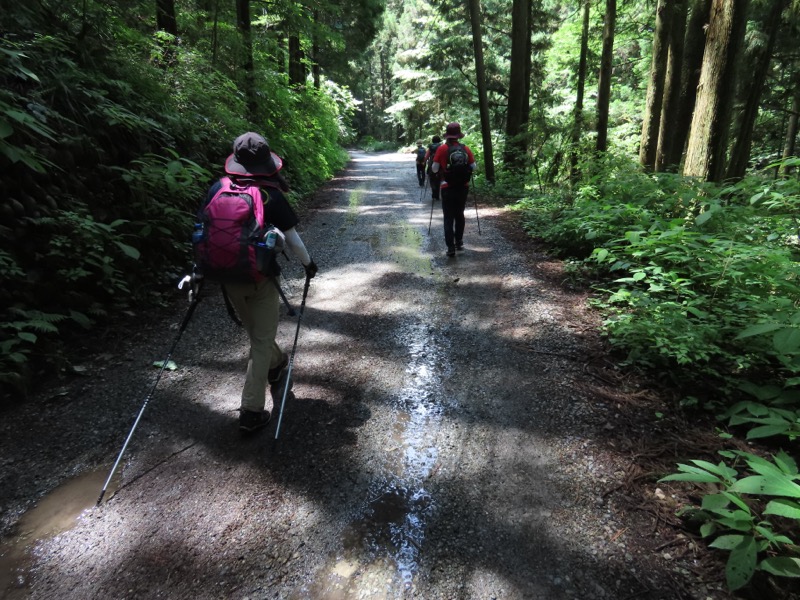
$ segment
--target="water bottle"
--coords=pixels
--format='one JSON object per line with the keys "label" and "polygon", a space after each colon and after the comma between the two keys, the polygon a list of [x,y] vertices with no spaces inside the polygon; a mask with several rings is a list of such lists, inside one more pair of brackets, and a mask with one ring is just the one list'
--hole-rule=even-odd
{"label": "water bottle", "polygon": [[194,223],[194,230],[192,234],[192,244],[198,244],[202,242],[204,238],[204,228],[203,223]]}
{"label": "water bottle", "polygon": [[274,248],[275,246],[277,235],[272,229],[265,234],[264,239],[264,244],[266,248],[270,250]]}

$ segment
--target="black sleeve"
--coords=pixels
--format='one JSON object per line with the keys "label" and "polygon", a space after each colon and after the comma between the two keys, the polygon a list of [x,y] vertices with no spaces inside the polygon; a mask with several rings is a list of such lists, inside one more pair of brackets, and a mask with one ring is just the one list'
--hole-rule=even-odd
{"label": "black sleeve", "polygon": [[298,224],[299,220],[290,204],[281,191],[271,187],[266,189],[262,188],[262,194],[266,193],[268,196],[265,203],[265,221],[273,225],[283,231],[287,231]]}
{"label": "black sleeve", "polygon": [[198,209],[196,214],[198,223],[199,221],[200,223],[203,219],[202,215],[205,208],[210,202],[221,187],[222,185],[220,180],[217,180],[209,189],[206,196],[205,200]]}

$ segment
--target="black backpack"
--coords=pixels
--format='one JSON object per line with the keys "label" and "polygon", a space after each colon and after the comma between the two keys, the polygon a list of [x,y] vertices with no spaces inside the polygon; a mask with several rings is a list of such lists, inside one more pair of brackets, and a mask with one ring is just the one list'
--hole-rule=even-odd
{"label": "black backpack", "polygon": [[433,162],[434,157],[438,148],[441,146],[441,142],[439,143],[433,143],[429,145],[428,150],[428,154],[427,169],[429,173],[432,173],[431,169]]}
{"label": "black backpack", "polygon": [[423,163],[424,161],[426,149],[422,147],[421,147],[417,149],[417,157],[416,162],[419,163]]}
{"label": "black backpack", "polygon": [[448,153],[447,167],[445,171],[444,178],[448,185],[459,186],[466,186],[470,179],[472,172],[469,162],[469,157],[463,144],[458,143],[449,146]]}

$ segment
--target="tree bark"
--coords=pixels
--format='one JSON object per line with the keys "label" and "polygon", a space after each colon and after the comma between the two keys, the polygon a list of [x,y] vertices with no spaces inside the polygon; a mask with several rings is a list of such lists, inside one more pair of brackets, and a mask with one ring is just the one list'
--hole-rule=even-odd
{"label": "tree bark", "polygon": [[521,169],[525,165],[527,153],[527,141],[526,132],[523,125],[526,120],[524,112],[526,107],[525,96],[527,92],[526,77],[530,70],[527,66],[530,62],[530,56],[528,52],[529,28],[528,22],[529,8],[529,0],[513,0],[512,13],[511,50],[506,129],[506,144],[504,156],[504,163],[508,169]]}
{"label": "tree bark", "polygon": [[214,16],[212,32],[211,50],[212,54],[212,65],[216,65],[218,58],[218,33],[219,11],[219,0],[214,0],[213,11]]}
{"label": "tree bark", "polygon": [[[787,130],[782,157],[784,160],[788,158],[796,156],[796,141],[798,133],[798,126],[800,122],[800,69],[795,71],[793,79],[794,85],[794,92],[790,114],[787,125]],[[782,175],[787,175],[793,171],[794,167],[781,167],[780,171]]]}
{"label": "tree bark", "polygon": [[300,38],[296,35],[290,35],[288,40],[289,58],[289,80],[290,86],[296,87],[300,87],[304,85],[306,76],[305,67],[303,63],[304,54],[301,45]]}
{"label": "tree bark", "polygon": [[241,67],[244,72],[244,88],[250,120],[255,120],[257,109],[257,102],[255,92],[255,82],[252,43],[251,23],[250,14],[250,0],[236,0],[237,18],[237,26],[242,37],[243,45],[243,54]]}
{"label": "tree bark", "polygon": [[580,138],[583,128],[583,105],[587,65],[590,4],[589,0],[584,0],[584,6],[582,30],[578,75],[576,99],[573,118],[573,126],[571,138],[570,161],[570,180],[572,184],[579,179],[578,164]]}
{"label": "tree bark", "polygon": [[770,62],[776,42],[781,20],[781,14],[785,6],[785,0],[773,0],[772,6],[762,26],[762,33],[767,39],[765,44],[759,45],[748,62],[752,67],[752,79],[748,79],[748,84],[745,90],[745,101],[740,120],[738,133],[732,150],[726,178],[741,179],[745,174],[749,161],[754,127],[758,115],[760,102],[764,87]]}
{"label": "tree bark", "polygon": [[683,49],[686,25],[686,9],[685,0],[674,0],[671,10],[668,40],[668,56],[663,100],[656,153],[655,168],[657,172],[662,171],[675,170],[677,163],[670,160],[673,155],[671,148],[675,141],[676,130],[672,125],[675,121],[680,100],[681,84],[681,67],[683,63]]}
{"label": "tree bark", "polygon": [[713,0],[696,104],[692,121],[683,173],[688,176],[696,177],[715,182],[721,182],[725,171],[725,156],[728,130],[735,87],[736,59],[743,39],[746,22],[747,0]]}
{"label": "tree bark", "polygon": [[659,0],[656,11],[656,18],[652,52],[652,58],[643,123],[639,155],[640,164],[649,171],[654,168],[663,99],[668,52],[668,38],[671,10],[673,0]]}
{"label": "tree bark", "polygon": [[479,98],[479,103],[484,159],[484,171],[486,179],[493,183],[495,179],[495,173],[493,161],[490,116],[488,102],[482,44],[481,21],[480,4],[479,0],[469,0],[468,4],[471,23],[476,74]]}
{"label": "tree bark", "polygon": [[597,108],[597,128],[596,151],[603,152],[607,151],[608,137],[608,124],[610,101],[611,79],[613,68],[613,53],[617,7],[616,0],[606,0],[606,7],[604,19],[603,39],[601,61],[599,76]]}
{"label": "tree bark", "polygon": [[157,30],[163,31],[177,37],[177,23],[175,7],[175,0],[156,0],[156,16]]}
{"label": "tree bark", "polygon": [[318,27],[319,17],[319,11],[314,11],[314,20],[315,26],[313,35],[312,50],[312,75],[314,88],[318,90],[321,86],[321,71],[319,63],[319,56],[320,52]]}
{"label": "tree bark", "polygon": [[692,0],[690,15],[686,27],[684,46],[683,63],[681,69],[681,87],[675,124],[675,136],[670,146],[666,162],[672,165],[680,164],[690,129],[695,104],[705,45],[705,29],[707,25],[710,12],[711,0]]}
{"label": "tree bark", "polygon": [[523,127],[527,130],[529,120],[530,110],[531,83],[532,73],[532,62],[533,50],[532,46],[533,26],[533,0],[528,0],[528,9],[526,43],[526,59],[525,86],[523,114]]}

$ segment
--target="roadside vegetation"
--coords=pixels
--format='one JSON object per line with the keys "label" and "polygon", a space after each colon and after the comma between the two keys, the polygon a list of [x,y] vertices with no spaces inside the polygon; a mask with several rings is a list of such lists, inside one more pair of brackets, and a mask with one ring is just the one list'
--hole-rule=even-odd
{"label": "roadside vegetation", "polygon": [[[772,176],[784,163],[769,165],[766,170],[732,184],[701,183],[672,174],[646,174],[632,161],[618,160],[583,165],[588,176],[572,192],[535,195],[516,204],[528,232],[567,259],[572,275],[592,284],[594,303],[605,316],[603,334],[623,363],[647,375],[659,388],[676,391],[675,411],[710,411],[716,419],[721,451],[715,461],[699,457],[678,465],[677,473],[666,476],[661,481],[689,481],[701,485],[700,504],[681,509],[688,525],[714,548],[729,552],[727,580],[731,590],[746,586],[756,569],[781,577],[799,577],[800,474],[793,454],[800,431],[800,308],[800,273],[797,210],[800,203],[800,180]],[[752,452],[727,449],[725,441],[734,437],[757,443]]]}

